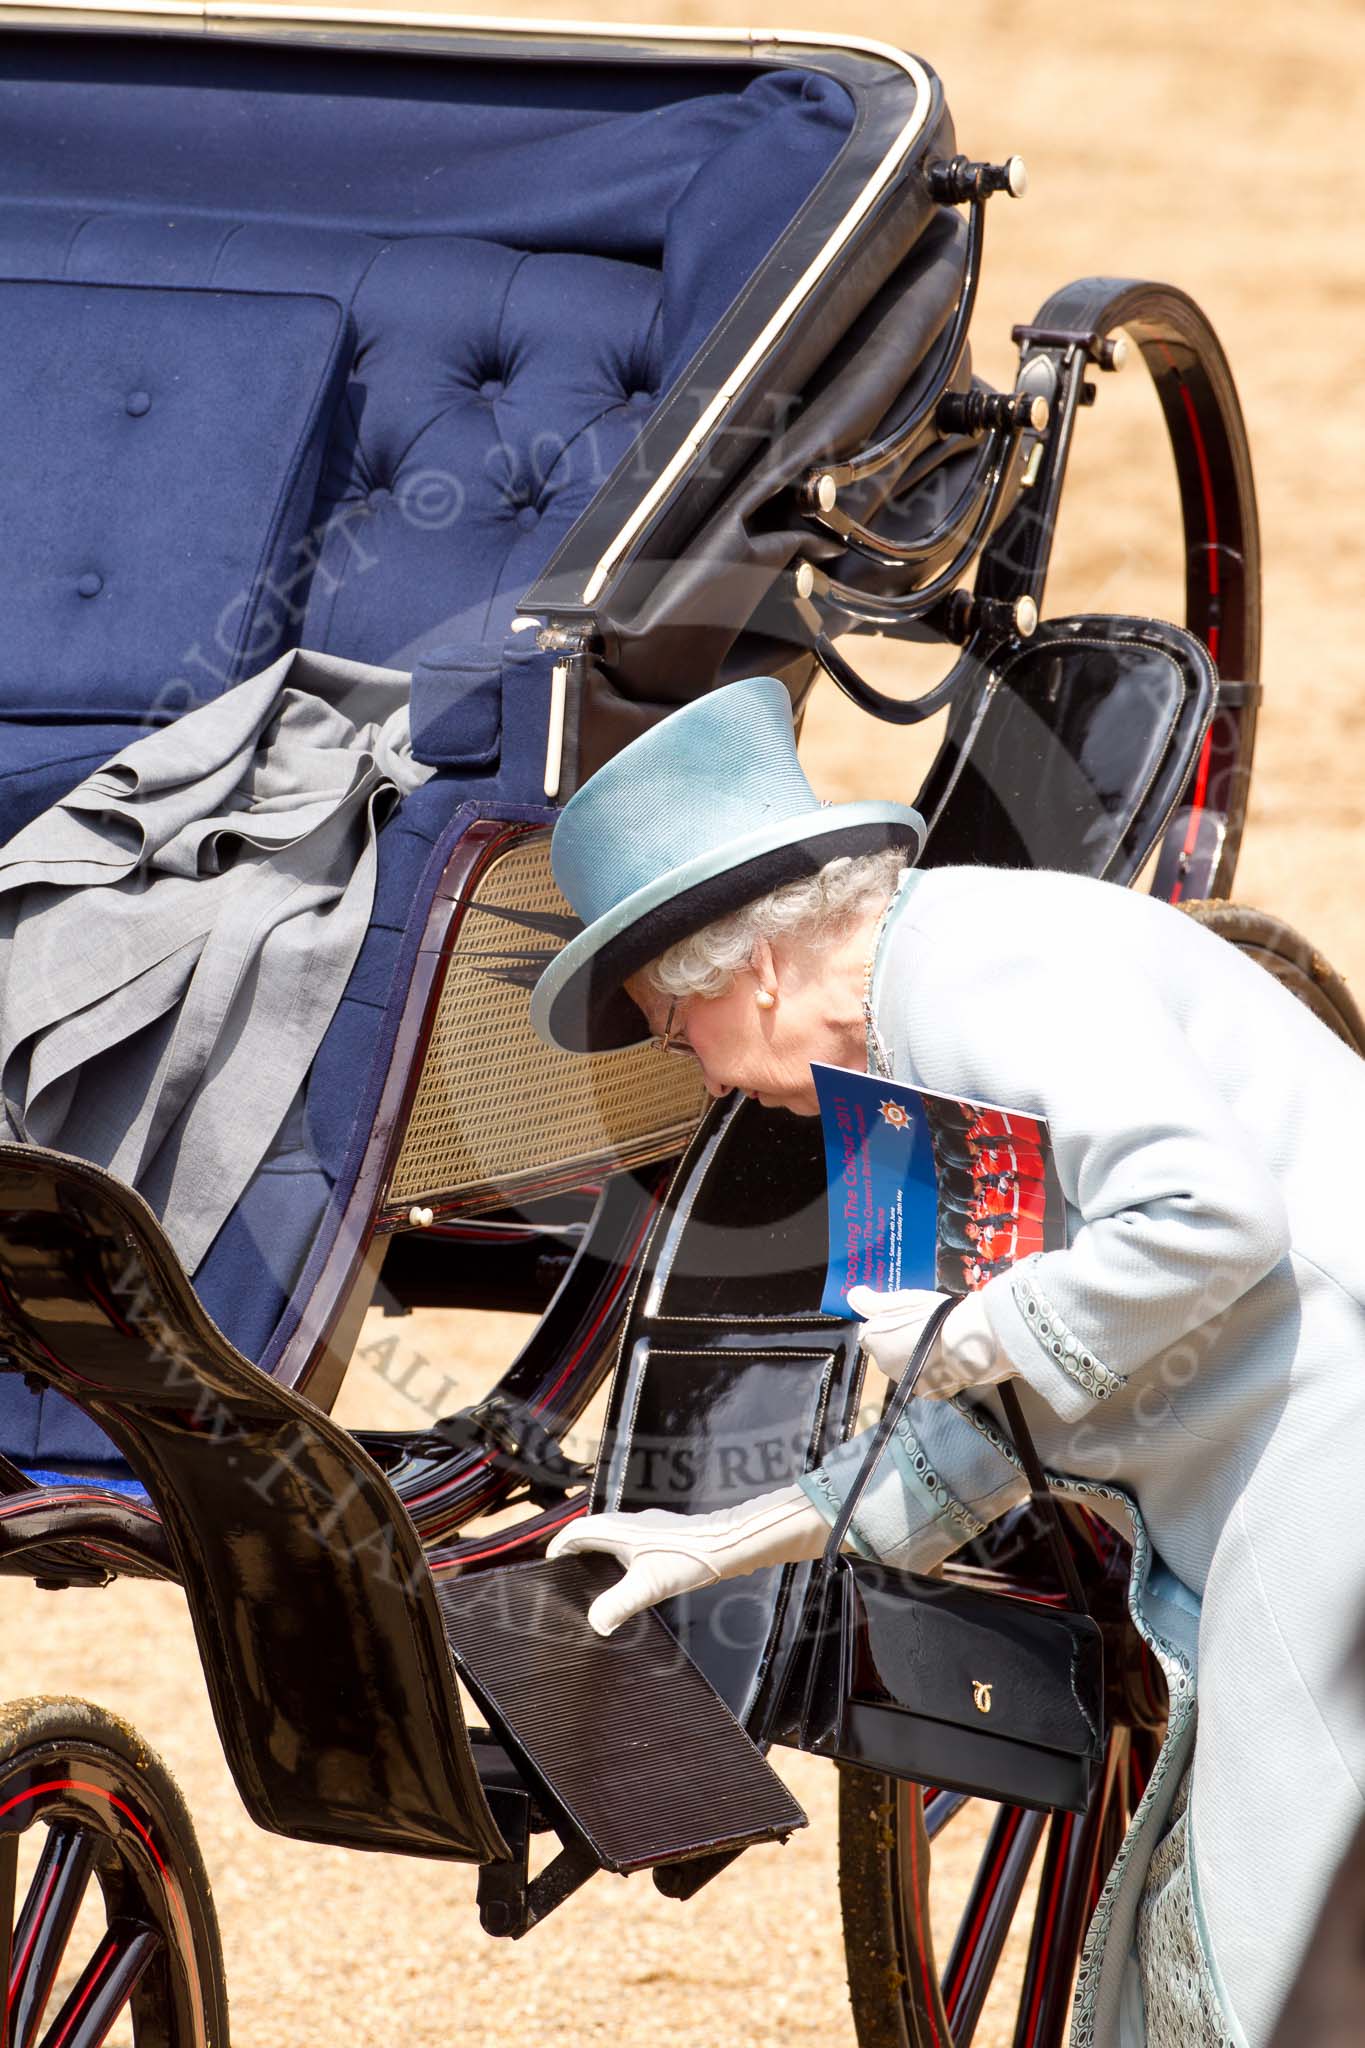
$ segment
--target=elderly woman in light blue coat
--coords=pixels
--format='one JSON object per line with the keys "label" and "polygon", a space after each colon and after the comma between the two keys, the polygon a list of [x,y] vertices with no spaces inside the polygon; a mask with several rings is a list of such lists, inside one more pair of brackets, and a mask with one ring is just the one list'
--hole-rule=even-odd
{"label": "elderly woman in light blue coat", "polygon": [[[1365,1607],[1365,1250],[1356,1167],[1365,1130],[1365,1064],[1255,963],[1163,902],[1084,877],[986,868],[916,869],[920,821],[902,806],[820,806],[799,774],[784,690],[757,678],[687,707],[617,756],[568,805],[555,832],[555,873],[587,923],[536,988],[532,1014],[544,1037],[577,1050],[623,1041],[622,1004],[635,1004],[635,1029],[688,1042],[714,1095],[741,1087],[768,1105],[815,1114],[810,1062],[820,1059],[1046,1118],[1068,1210],[1068,1243],[999,1272],[947,1318],[925,1398],[914,1397],[854,1516],[847,1542],[863,1554],[924,1571],[1024,1497],[994,1385],[1012,1376],[1054,1485],[1107,1517],[1134,1541],[1132,1610],[1171,1687],[1170,1732],[1086,1938],[1072,2024],[1072,2048],[1265,2048],[1333,1873],[1365,1810],[1365,1700],[1353,1652]],[[796,1482],[712,1515],[598,1513],[561,1530],[550,1552],[598,1547],[628,1567],[590,1615],[603,1630],[665,1596],[764,1564],[818,1554],[867,1443],[856,1435]],[[934,1296],[863,1297],[865,1346],[891,1374],[902,1368]],[[614,883],[589,823],[604,802],[628,804],[634,836]],[[665,766],[674,823],[650,827],[641,797]],[[754,850],[784,833],[793,858],[786,871]],[[744,825],[724,809],[727,782],[748,806]]]}

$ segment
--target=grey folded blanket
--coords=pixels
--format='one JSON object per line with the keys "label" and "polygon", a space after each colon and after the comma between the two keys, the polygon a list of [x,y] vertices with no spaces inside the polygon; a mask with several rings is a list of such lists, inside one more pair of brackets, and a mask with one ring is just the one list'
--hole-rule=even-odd
{"label": "grey folded blanket", "polygon": [[129,745],[0,849],[0,1138],[54,1147],[104,1166],[137,1187],[161,1218],[186,1269],[193,1272],[271,1144],[336,1009],[372,914],[378,827],[400,797],[434,772],[411,758],[407,720],[408,674],[296,648],[214,700]]}

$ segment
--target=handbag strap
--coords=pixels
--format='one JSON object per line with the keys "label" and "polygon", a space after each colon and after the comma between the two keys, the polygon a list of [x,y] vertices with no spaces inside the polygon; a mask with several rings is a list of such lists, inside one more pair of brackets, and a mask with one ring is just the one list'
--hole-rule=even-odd
{"label": "handbag strap", "polygon": [[832,1567],[858,1501],[886,1442],[909,1399],[937,1339],[940,1328],[958,1299],[951,1296],[935,1307],[926,1321],[912,1353],[875,1427],[868,1450],[849,1488],[833,1525],[821,1562],[825,1569]]}
{"label": "handbag strap", "polygon": [[[876,1425],[869,1448],[845,1496],[820,1561],[820,1578],[831,1572],[858,1501],[888,1439],[911,1396],[946,1319],[962,1296],[952,1295],[934,1309],[925,1324],[913,1352]],[[1064,1531],[1061,1514],[1041,1464],[1014,1388],[1008,1380],[999,1383],[998,1389],[1022,1467],[1029,1482],[1033,1502],[1045,1523],[1056,1565],[1075,1609],[1089,1612],[1089,1604]]]}
{"label": "handbag strap", "polygon": [[1073,1605],[1077,1610],[1089,1612],[1089,1604],[1069,1545],[1066,1540],[1060,1511],[1041,1464],[1014,1387],[1008,1380],[999,1383],[998,1390],[1020,1460],[1030,1484],[1032,1497],[1045,1522],[1056,1563]]}

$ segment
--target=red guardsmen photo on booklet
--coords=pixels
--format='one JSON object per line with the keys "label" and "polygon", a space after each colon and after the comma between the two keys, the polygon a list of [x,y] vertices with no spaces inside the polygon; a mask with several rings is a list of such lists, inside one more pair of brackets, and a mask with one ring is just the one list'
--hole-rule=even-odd
{"label": "red guardsmen photo on booklet", "polygon": [[849,1288],[862,1285],[881,1292],[919,1285],[959,1293],[984,1284],[1002,1265],[1066,1244],[1065,1203],[1051,1155],[1047,1124],[1028,1113],[957,1100],[851,1070],[814,1064],[812,1069],[820,1105],[829,1189],[829,1264],[820,1306],[826,1314],[847,1314]]}

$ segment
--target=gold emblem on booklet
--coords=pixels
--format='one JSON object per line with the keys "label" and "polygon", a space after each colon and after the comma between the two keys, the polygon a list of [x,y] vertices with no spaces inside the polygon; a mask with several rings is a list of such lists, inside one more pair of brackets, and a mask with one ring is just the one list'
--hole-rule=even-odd
{"label": "gold emblem on booklet", "polygon": [[988,1682],[977,1680],[971,1680],[975,1707],[983,1714],[991,1712],[991,1697],[993,1682]]}

